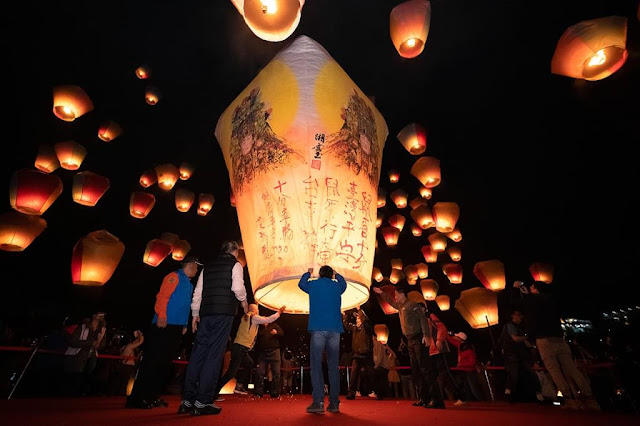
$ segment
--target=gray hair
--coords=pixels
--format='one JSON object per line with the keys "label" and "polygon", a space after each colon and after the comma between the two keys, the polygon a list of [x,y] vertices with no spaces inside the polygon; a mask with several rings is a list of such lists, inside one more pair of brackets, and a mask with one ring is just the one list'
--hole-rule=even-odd
{"label": "gray hair", "polygon": [[239,248],[238,244],[236,241],[231,240],[231,241],[224,241],[221,247],[221,253],[233,253],[233,252],[238,250]]}

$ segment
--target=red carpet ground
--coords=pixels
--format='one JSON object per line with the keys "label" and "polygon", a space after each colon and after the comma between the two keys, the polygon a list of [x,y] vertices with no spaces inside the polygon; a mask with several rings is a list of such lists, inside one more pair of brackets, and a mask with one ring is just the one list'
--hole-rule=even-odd
{"label": "red carpet ground", "polygon": [[168,397],[170,407],[147,410],[124,409],[124,397],[96,397],[53,399],[17,399],[0,401],[0,423],[7,425],[118,425],[201,425],[218,424],[251,426],[256,425],[268,426],[329,424],[334,425],[409,425],[430,424],[440,426],[503,426],[534,426],[577,425],[620,426],[640,424],[639,416],[581,411],[572,411],[559,407],[532,404],[482,403],[474,402],[460,408],[447,403],[447,410],[428,410],[421,407],[411,407],[409,400],[390,400],[377,401],[364,397],[349,402],[342,397],[341,414],[306,414],[305,409],[310,402],[310,395],[299,395],[273,400],[269,398],[255,399],[249,396],[226,395],[224,402],[218,403],[224,408],[219,415],[195,417],[174,414],[180,401],[177,397]]}

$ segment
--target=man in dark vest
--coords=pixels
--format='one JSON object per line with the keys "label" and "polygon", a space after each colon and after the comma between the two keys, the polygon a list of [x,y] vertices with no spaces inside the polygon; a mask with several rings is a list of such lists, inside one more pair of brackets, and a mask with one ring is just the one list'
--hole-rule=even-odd
{"label": "man in dark vest", "polygon": [[244,285],[242,265],[238,261],[238,244],[234,241],[223,242],[220,257],[210,262],[206,263],[198,279],[191,306],[192,314],[192,327],[196,335],[186,374],[182,400],[178,414],[189,413],[193,415],[218,414],[222,409],[213,402],[222,366],[224,351],[230,334],[233,321],[237,311],[238,301],[242,306],[245,314],[248,310],[247,295]]}

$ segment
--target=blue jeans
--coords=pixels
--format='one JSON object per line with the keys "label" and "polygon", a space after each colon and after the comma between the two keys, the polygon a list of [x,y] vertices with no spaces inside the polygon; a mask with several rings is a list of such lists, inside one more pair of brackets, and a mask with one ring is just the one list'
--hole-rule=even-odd
{"label": "blue jeans", "polygon": [[324,401],[324,379],[322,367],[323,353],[326,349],[330,393],[329,402],[334,403],[339,403],[340,384],[339,363],[340,333],[328,331],[311,331],[310,354],[312,393],[313,401],[319,403]]}

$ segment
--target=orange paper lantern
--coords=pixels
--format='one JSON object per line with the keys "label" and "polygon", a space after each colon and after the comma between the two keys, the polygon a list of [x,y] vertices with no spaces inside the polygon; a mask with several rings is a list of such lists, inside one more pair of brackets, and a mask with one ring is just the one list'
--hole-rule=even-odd
{"label": "orange paper lantern", "polygon": [[452,260],[456,262],[460,261],[461,259],[461,248],[457,247],[450,247],[446,250]]}
{"label": "orange paper lantern", "polygon": [[53,88],[53,112],[55,116],[64,121],[70,122],[90,111],[94,109],[94,106],[91,100],[84,90],[78,86],[72,85],[65,85],[61,86],[57,86]]}
{"label": "orange paper lantern", "polygon": [[428,236],[428,239],[433,250],[439,253],[445,251],[447,244],[447,239],[445,235],[436,232]]}
{"label": "orange paper lantern", "polygon": [[383,188],[378,188],[377,207],[380,208],[384,207],[386,204],[386,190]]}
{"label": "orange paper lantern", "polygon": [[151,266],[156,267],[172,252],[172,246],[171,244],[160,239],[153,239],[147,244],[143,258],[143,262]]}
{"label": "orange paper lantern", "polygon": [[177,261],[182,261],[191,249],[190,244],[185,240],[178,240],[173,246],[172,254],[172,258]]}
{"label": "orange paper lantern", "polygon": [[418,279],[418,267],[415,265],[407,265],[403,270],[408,283],[412,285],[415,285]]}
{"label": "orange paper lantern", "polygon": [[0,215],[0,250],[12,252],[20,252],[24,250],[43,232],[47,225],[45,220],[36,216],[28,215],[13,211],[9,211]]}
{"label": "orange paper lantern", "polygon": [[179,171],[179,178],[182,180],[188,180],[192,175],[194,170],[194,166],[188,163],[184,162],[180,164]]}
{"label": "orange paper lantern", "polygon": [[72,255],[71,266],[72,282],[77,285],[90,286],[99,286],[103,285],[110,279],[118,265],[123,255],[125,248],[124,244],[115,236],[105,230],[99,230],[91,233],[79,240],[74,247]]}
{"label": "orange paper lantern", "polygon": [[384,277],[383,276],[379,268],[375,267],[374,266],[372,273],[372,277],[375,281],[380,282],[382,281]]}
{"label": "orange paper lantern", "polygon": [[433,157],[420,157],[414,164],[411,169],[411,174],[417,178],[426,188],[434,188],[440,184],[441,180],[440,160]]}
{"label": "orange paper lantern", "polygon": [[120,125],[114,121],[110,120],[103,122],[99,129],[98,134],[99,139],[106,142],[111,142],[121,134],[122,134],[122,129]]}
{"label": "orange paper lantern", "polygon": [[403,272],[401,271],[403,270],[396,269],[392,269],[389,279],[390,283],[396,284],[400,281],[405,277]]}
{"label": "orange paper lantern", "polygon": [[37,156],[34,164],[37,169],[41,171],[46,173],[50,173],[54,171],[61,166],[53,148],[47,145],[40,145],[39,147]]}
{"label": "orange paper lantern", "polygon": [[160,235],[159,239],[171,245],[172,249],[172,251],[175,246],[180,240],[180,239],[179,235],[174,233],[168,232],[164,232]]}
{"label": "orange paper lantern", "polygon": [[294,32],[298,25],[301,17],[301,13],[305,0],[230,0],[234,5],[243,17],[247,25],[255,35],[264,40],[272,42],[278,42],[286,39]]}
{"label": "orange paper lantern", "polygon": [[426,245],[421,248],[421,251],[426,262],[429,263],[433,263],[437,262],[438,252],[436,252],[430,245]]}
{"label": "orange paper lantern", "polygon": [[391,227],[387,227],[380,229],[386,244],[390,247],[396,246],[397,244],[400,232],[397,228],[393,227],[389,226]]}
{"label": "orange paper lantern", "polygon": [[382,324],[378,324],[374,325],[374,332],[376,336],[377,341],[384,345],[386,345],[388,341],[389,333],[389,329],[386,325]]}
{"label": "orange paper lantern", "polygon": [[426,309],[426,301],[421,292],[417,291],[413,290],[415,291],[409,291],[407,294],[407,299],[420,304],[424,305]]}
{"label": "orange paper lantern", "polygon": [[393,258],[395,259],[391,259],[391,265],[392,269],[396,269],[401,270],[403,269],[403,263],[402,259],[398,258]]}
{"label": "orange paper lantern", "polygon": [[415,223],[411,223],[410,227],[411,229],[412,234],[417,237],[422,235],[422,228],[421,228]]}
{"label": "orange paper lantern", "polygon": [[208,193],[201,193],[199,196],[199,210],[202,210],[205,214],[209,212],[212,208],[215,202],[215,199],[213,195]]}
{"label": "orange paper lantern", "polygon": [[418,277],[421,279],[427,278],[428,276],[428,265],[424,263],[420,263],[415,266],[418,268]]}
{"label": "orange paper lantern", "polygon": [[390,198],[392,199],[395,204],[397,208],[405,208],[407,205],[407,192],[402,189],[397,189],[390,194]]}
{"label": "orange paper lantern", "polygon": [[410,214],[414,221],[423,229],[427,229],[432,227],[435,225],[432,214],[431,209],[427,206],[419,206],[412,210]]}
{"label": "orange paper lantern", "polygon": [[379,228],[381,225],[383,221],[384,215],[380,212],[377,213],[376,224],[376,228]]}
{"label": "orange paper lantern", "polygon": [[155,170],[151,169],[146,171],[145,171],[140,178],[139,182],[141,186],[145,188],[149,187],[157,182],[157,176]]}
{"label": "orange paper lantern", "polygon": [[417,197],[413,199],[412,199],[409,205],[412,209],[414,209],[420,206],[428,206],[427,200],[421,197]]}
{"label": "orange paper lantern", "polygon": [[[379,304],[382,310],[386,315],[391,315],[399,312],[385,300],[384,300],[380,294],[375,293]],[[386,293],[393,300],[395,296],[395,287],[391,285],[385,285],[380,287],[379,287],[382,291]]]}
{"label": "orange paper lantern", "polygon": [[442,266],[443,272],[449,279],[450,283],[454,284],[458,284],[462,283],[463,272],[462,265],[454,263],[449,263]]}
{"label": "orange paper lantern", "polygon": [[445,234],[446,236],[455,242],[459,242],[462,240],[462,236],[461,232],[458,228],[454,228],[452,231]]}
{"label": "orange paper lantern", "polygon": [[397,228],[401,233],[403,229],[406,221],[405,217],[399,214],[396,214],[389,217],[388,221],[390,226]]}
{"label": "orange paper lantern", "polygon": [[395,48],[402,57],[407,58],[413,58],[419,55],[424,49],[430,27],[431,13],[431,5],[429,1],[423,0],[410,0],[395,6],[392,10],[390,16],[390,36]]}
{"label": "orange paper lantern", "polygon": [[393,169],[389,171],[388,176],[389,174],[389,179],[391,183],[396,183],[399,181],[400,175],[396,170]]}
{"label": "orange paper lantern", "polygon": [[404,127],[399,133],[397,137],[406,150],[413,155],[420,155],[425,151],[427,143],[426,129],[422,125],[415,123],[411,123]]}
{"label": "orange paper lantern", "polygon": [[178,179],[179,175],[179,171],[177,167],[170,163],[166,163],[155,167],[155,171],[157,176],[158,185],[161,189],[166,190],[171,190],[174,186]]}
{"label": "orange paper lantern", "polygon": [[486,288],[495,291],[499,291],[505,289],[505,275],[504,266],[502,262],[498,260],[490,260],[486,261],[477,262],[473,270],[474,274],[482,283]]}
{"label": "orange paper lantern", "polygon": [[87,154],[86,148],[74,141],[57,142],[54,146],[54,150],[62,168],[69,170],[76,170],[79,168]]}
{"label": "orange paper lantern", "polygon": [[145,80],[143,79],[148,79],[151,75],[151,69],[146,65],[140,65],[135,71],[135,75],[140,79]]}
{"label": "orange paper lantern", "polygon": [[553,281],[554,266],[550,264],[546,263],[535,262],[530,265],[529,270],[532,276],[534,281],[540,281],[549,284]]}
{"label": "orange paper lantern", "polygon": [[476,287],[461,292],[460,297],[455,304],[455,308],[469,324],[474,329],[484,328],[498,324],[499,320],[498,313],[497,294],[485,288]]}
{"label": "orange paper lantern", "polygon": [[445,295],[440,295],[435,298],[436,303],[441,311],[446,311],[450,309],[450,300],[449,296]]}
{"label": "orange paper lantern", "polygon": [[420,196],[424,198],[425,199],[431,199],[432,195],[432,191],[431,189],[421,185],[419,189]]}
{"label": "orange paper lantern", "polygon": [[181,188],[176,190],[175,197],[175,204],[178,211],[183,212],[188,212],[192,205],[195,199],[195,193],[187,189]]}
{"label": "orange paper lantern", "polygon": [[437,295],[439,289],[439,285],[435,280],[431,279],[422,279],[420,283],[421,290],[425,300],[430,301],[434,301]]}
{"label": "orange paper lantern", "polygon": [[145,90],[145,102],[149,105],[153,106],[157,104],[161,98],[162,96],[161,92],[157,87],[153,86],[148,86]]}
{"label": "orange paper lantern", "polygon": [[61,193],[63,188],[61,180],[57,176],[30,169],[22,169],[13,173],[10,185],[10,204],[12,208],[22,213],[33,215],[42,215],[51,205]]}
{"label": "orange paper lantern", "polygon": [[435,223],[436,230],[443,233],[447,233],[453,231],[458,220],[460,213],[458,204],[454,202],[436,202],[432,209],[433,218]]}
{"label": "orange paper lantern", "polygon": [[132,192],[130,199],[130,205],[129,207],[131,216],[141,219],[146,217],[152,209],[155,204],[155,197],[151,194],[143,192]]}
{"label": "orange paper lantern", "polygon": [[73,179],[72,195],[73,201],[79,204],[87,206],[95,206],[100,199],[109,188],[110,186],[110,182],[108,178],[102,176],[89,171],[76,173]]}

